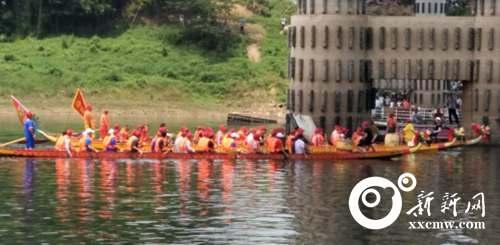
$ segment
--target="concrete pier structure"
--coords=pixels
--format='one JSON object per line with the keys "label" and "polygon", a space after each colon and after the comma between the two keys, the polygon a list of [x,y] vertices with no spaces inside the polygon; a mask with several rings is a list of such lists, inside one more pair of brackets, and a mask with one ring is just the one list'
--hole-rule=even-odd
{"label": "concrete pier structure", "polygon": [[291,111],[312,116],[318,126],[330,130],[336,122],[352,128],[369,116],[369,112],[373,105],[373,80],[401,80],[408,81],[405,86],[425,86],[426,81],[460,81],[464,82],[463,109],[465,125],[488,118],[494,132],[499,132],[500,116],[500,7],[496,0],[479,0],[473,4],[472,16],[454,17],[440,15],[388,16],[366,16],[366,5],[364,0],[299,0],[298,13],[292,17],[289,38],[290,55],[289,60],[289,75],[291,82],[289,91],[288,106]]}

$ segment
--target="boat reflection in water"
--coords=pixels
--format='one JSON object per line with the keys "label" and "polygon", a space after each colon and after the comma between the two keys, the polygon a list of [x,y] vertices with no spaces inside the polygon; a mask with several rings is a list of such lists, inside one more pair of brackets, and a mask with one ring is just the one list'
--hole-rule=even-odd
{"label": "boat reflection in water", "polygon": [[[416,239],[424,243],[451,243],[492,241],[500,238],[497,231],[488,228],[500,222],[500,186],[496,177],[500,174],[497,164],[500,154],[489,148],[471,148],[447,152],[411,155],[389,160],[368,160],[331,162],[283,161],[173,160],[160,161],[156,160],[86,160],[58,159],[54,160],[0,159],[0,217],[9,217],[0,219],[0,239],[9,239],[23,243],[75,243],[80,242],[169,243],[290,244],[323,244],[410,243]],[[479,192],[485,192],[487,214],[486,219],[487,229],[482,231],[452,232],[436,231],[416,232],[408,230],[408,222],[412,218],[404,213],[417,203],[416,196],[420,190],[432,191],[439,195],[448,192],[461,194],[464,200]],[[412,172],[418,180],[416,191],[403,194],[403,211],[399,219],[389,228],[375,232],[364,229],[351,218],[347,203],[351,189],[358,181],[371,176],[381,176],[395,182],[402,172]],[[391,207],[390,193],[383,193],[381,205],[375,209],[362,209],[366,215],[375,218],[384,216]]]}

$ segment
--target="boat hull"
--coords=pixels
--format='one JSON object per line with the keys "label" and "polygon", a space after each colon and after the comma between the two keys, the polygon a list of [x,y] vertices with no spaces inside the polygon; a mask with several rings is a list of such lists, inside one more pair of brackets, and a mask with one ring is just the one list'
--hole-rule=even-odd
{"label": "boat hull", "polygon": [[[323,153],[318,154],[298,155],[270,154],[250,154],[228,153],[143,153],[143,154],[127,152],[76,152],[72,154],[72,158],[99,159],[207,159],[211,160],[220,159],[232,159],[277,160],[338,160],[361,159],[366,159],[389,158],[412,153],[409,149],[408,150],[388,152],[361,152],[357,153],[349,152]],[[9,157],[45,158],[69,158],[66,152],[53,150],[42,150],[38,149],[34,150],[14,149],[0,149],[0,156]]]}

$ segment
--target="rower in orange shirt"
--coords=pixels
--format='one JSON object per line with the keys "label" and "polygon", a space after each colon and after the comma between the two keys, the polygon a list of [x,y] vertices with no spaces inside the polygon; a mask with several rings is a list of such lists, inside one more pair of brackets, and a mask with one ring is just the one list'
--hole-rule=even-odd
{"label": "rower in orange shirt", "polygon": [[85,109],[83,117],[84,123],[84,128],[87,129],[93,129],[94,127],[94,120],[92,112],[92,106],[89,104],[87,104]]}
{"label": "rower in orange shirt", "polygon": [[100,139],[104,139],[107,135],[110,126],[109,113],[106,109],[101,115],[100,119],[99,130],[99,135]]}

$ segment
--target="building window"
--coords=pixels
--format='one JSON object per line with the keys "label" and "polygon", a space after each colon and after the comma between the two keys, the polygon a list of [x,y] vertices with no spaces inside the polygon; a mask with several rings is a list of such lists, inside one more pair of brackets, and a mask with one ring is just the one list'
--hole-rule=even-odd
{"label": "building window", "polygon": [[458,26],[456,29],[455,27],[455,44],[454,46],[456,50],[459,50],[461,45],[461,30]]}
{"label": "building window", "polygon": [[298,8],[298,13],[301,14],[302,14],[303,9],[302,11],[302,5],[303,3],[301,2],[306,0],[298,0],[297,4]]}
{"label": "building window", "polygon": [[488,60],[487,63],[487,70],[486,79],[488,83],[491,83],[493,80],[493,64],[494,64],[492,60]]}
{"label": "building window", "polygon": [[365,99],[365,91],[363,90],[359,90],[358,93],[358,98],[357,109],[358,113],[364,112],[363,111],[363,105],[365,104],[363,100]]}
{"label": "building window", "polygon": [[415,11],[417,14],[420,13],[420,4],[415,4]]}
{"label": "building window", "polygon": [[386,29],[385,27],[381,27],[379,33],[379,47],[381,50],[385,49],[385,39]]}
{"label": "building window", "polygon": [[323,47],[324,49],[328,49],[329,43],[329,34],[330,36],[329,27],[327,26],[325,26],[324,31],[324,40]]}
{"label": "building window", "polygon": [[480,90],[476,89],[474,91],[474,111],[477,111],[475,112],[479,111],[479,91]]}
{"label": "building window", "polygon": [[349,28],[348,39],[348,48],[352,50],[354,48],[355,32],[355,27],[351,27]]}
{"label": "building window", "polygon": [[406,28],[405,31],[405,49],[409,50],[410,48],[411,50],[411,42],[412,42],[411,38],[412,34],[411,36],[411,30],[410,28]]}
{"label": "building window", "polygon": [[336,77],[335,77],[337,82],[341,82],[342,78],[342,65],[341,60],[337,60],[336,63],[336,74],[335,72]]}
{"label": "building window", "polygon": [[303,14],[307,14],[307,0],[303,0],[302,2],[303,4],[302,8],[303,10]]}
{"label": "building window", "polygon": [[383,60],[379,60],[378,68],[379,79],[386,79],[385,70],[385,60],[381,59]]}
{"label": "building window", "polygon": [[292,28],[292,47],[294,48],[296,47],[297,39],[297,27],[295,26],[293,27]]}
{"label": "building window", "polygon": [[315,14],[315,0],[309,0],[310,2],[310,14]]}
{"label": "building window", "polygon": [[342,103],[341,104],[342,100],[342,92],[338,91],[336,92],[335,93],[335,112],[338,113],[341,111]]}
{"label": "building window", "polygon": [[303,70],[304,72],[304,61],[303,59],[299,59],[299,66],[298,71],[299,69],[298,73],[299,71],[299,81],[302,82],[303,82],[304,75]]}
{"label": "building window", "polygon": [[321,112],[326,113],[327,109],[328,99],[328,93],[329,92],[325,91],[323,93],[323,99],[321,108]]}
{"label": "building window", "polygon": [[473,51],[475,46],[474,41],[475,43],[475,32],[474,28],[469,28],[468,35],[468,50]]}
{"label": "building window", "polygon": [[350,83],[351,82],[354,80],[354,61],[352,60],[350,60],[348,64],[347,79]]}
{"label": "building window", "polygon": [[327,14],[328,12],[328,0],[323,0],[323,14]]}
{"label": "building window", "polygon": [[431,104],[432,106],[436,106],[435,95],[433,92],[431,95]]}
{"label": "building window", "polygon": [[366,49],[370,50],[371,49],[373,48],[373,28],[369,27],[367,28],[366,29]]}
{"label": "building window", "polygon": [[438,10],[438,3],[435,3],[434,6],[434,13],[439,13]]}
{"label": "building window", "polygon": [[300,46],[301,48],[305,48],[305,27],[303,26],[301,26],[300,31]]}
{"label": "building window", "polygon": [[491,4],[491,15],[494,16],[496,15],[496,0],[489,0],[491,1],[490,6]]}
{"label": "building window", "polygon": [[481,50],[482,42],[482,28],[477,28],[475,35],[475,44],[477,48],[477,51],[480,51]]}
{"label": "building window", "polygon": [[491,51],[495,49],[495,29],[493,28],[491,28],[489,32],[488,45],[488,49]]}
{"label": "building window", "polygon": [[342,49],[343,43],[343,31],[341,26],[338,26],[337,29],[337,33],[336,31],[337,35],[336,35],[337,37],[337,47],[338,49]]}
{"label": "building window", "polygon": [[480,10],[481,16],[484,16],[485,10],[485,0],[480,0]]}
{"label": "building window", "polygon": [[424,13],[426,12],[425,7],[425,3],[421,3],[422,5],[421,9],[423,14]]}
{"label": "building window", "polygon": [[341,125],[342,123],[341,117],[337,116],[335,118],[335,125]]}
{"label": "building window", "polygon": [[421,92],[419,95],[419,104],[423,104],[423,95]]}
{"label": "building window", "polygon": [[360,27],[359,32],[360,49],[363,50],[365,49],[366,41],[366,31],[364,27]]}
{"label": "building window", "polygon": [[309,78],[310,82],[314,82],[315,80],[315,61],[314,59],[310,59],[309,62]]}
{"label": "building window", "polygon": [[313,50],[316,46],[316,26],[312,26],[311,31],[311,48],[313,48]]}
{"label": "building window", "polygon": [[348,90],[347,95],[347,112],[351,113],[352,111],[353,113],[354,98],[354,94],[352,90]]}
{"label": "building window", "polygon": [[349,116],[347,119],[347,128],[351,131],[353,131],[353,120],[352,116]]}
{"label": "building window", "polygon": [[397,49],[398,45],[398,29],[396,28],[392,28],[391,31],[391,45],[392,49]]}
{"label": "building window", "polygon": [[291,103],[290,101],[291,107],[291,111],[294,112],[295,112],[295,102],[296,102],[295,98],[296,94],[295,96],[295,90],[292,89],[291,92]]}
{"label": "building window", "polygon": [[327,59],[323,61],[323,67],[324,73],[323,78],[323,82],[328,82],[329,80],[329,59],[328,61]]}
{"label": "building window", "polygon": [[341,11],[341,4],[342,0],[337,0],[337,8],[336,13],[340,13]]}
{"label": "building window", "polygon": [[430,45],[429,46],[430,50],[434,50],[435,46],[436,39],[435,36],[435,29],[433,28],[431,28],[429,34],[429,39],[430,43],[429,43]]}
{"label": "building window", "polygon": [[398,68],[397,59],[393,59],[391,62],[391,79],[397,79],[398,77]]}
{"label": "building window", "polygon": [[417,39],[418,45],[418,49],[421,50],[423,49],[424,45],[424,30],[422,27],[420,30],[419,28]]}
{"label": "building window", "polygon": [[432,3],[429,2],[427,7],[428,7],[427,11],[428,13],[432,13]]}
{"label": "building window", "polygon": [[443,37],[442,38],[442,50],[445,51],[448,49],[449,35],[448,29],[444,29],[442,33]]}
{"label": "building window", "polygon": [[303,111],[303,91],[301,90],[299,90],[299,112],[302,113]]}
{"label": "building window", "polygon": [[314,90],[311,90],[310,93],[309,109],[309,110],[311,113],[314,112],[315,104],[315,94]]}
{"label": "building window", "polygon": [[435,76],[435,62],[432,58],[430,61],[429,59],[428,70],[428,79],[432,79],[433,80]]}

